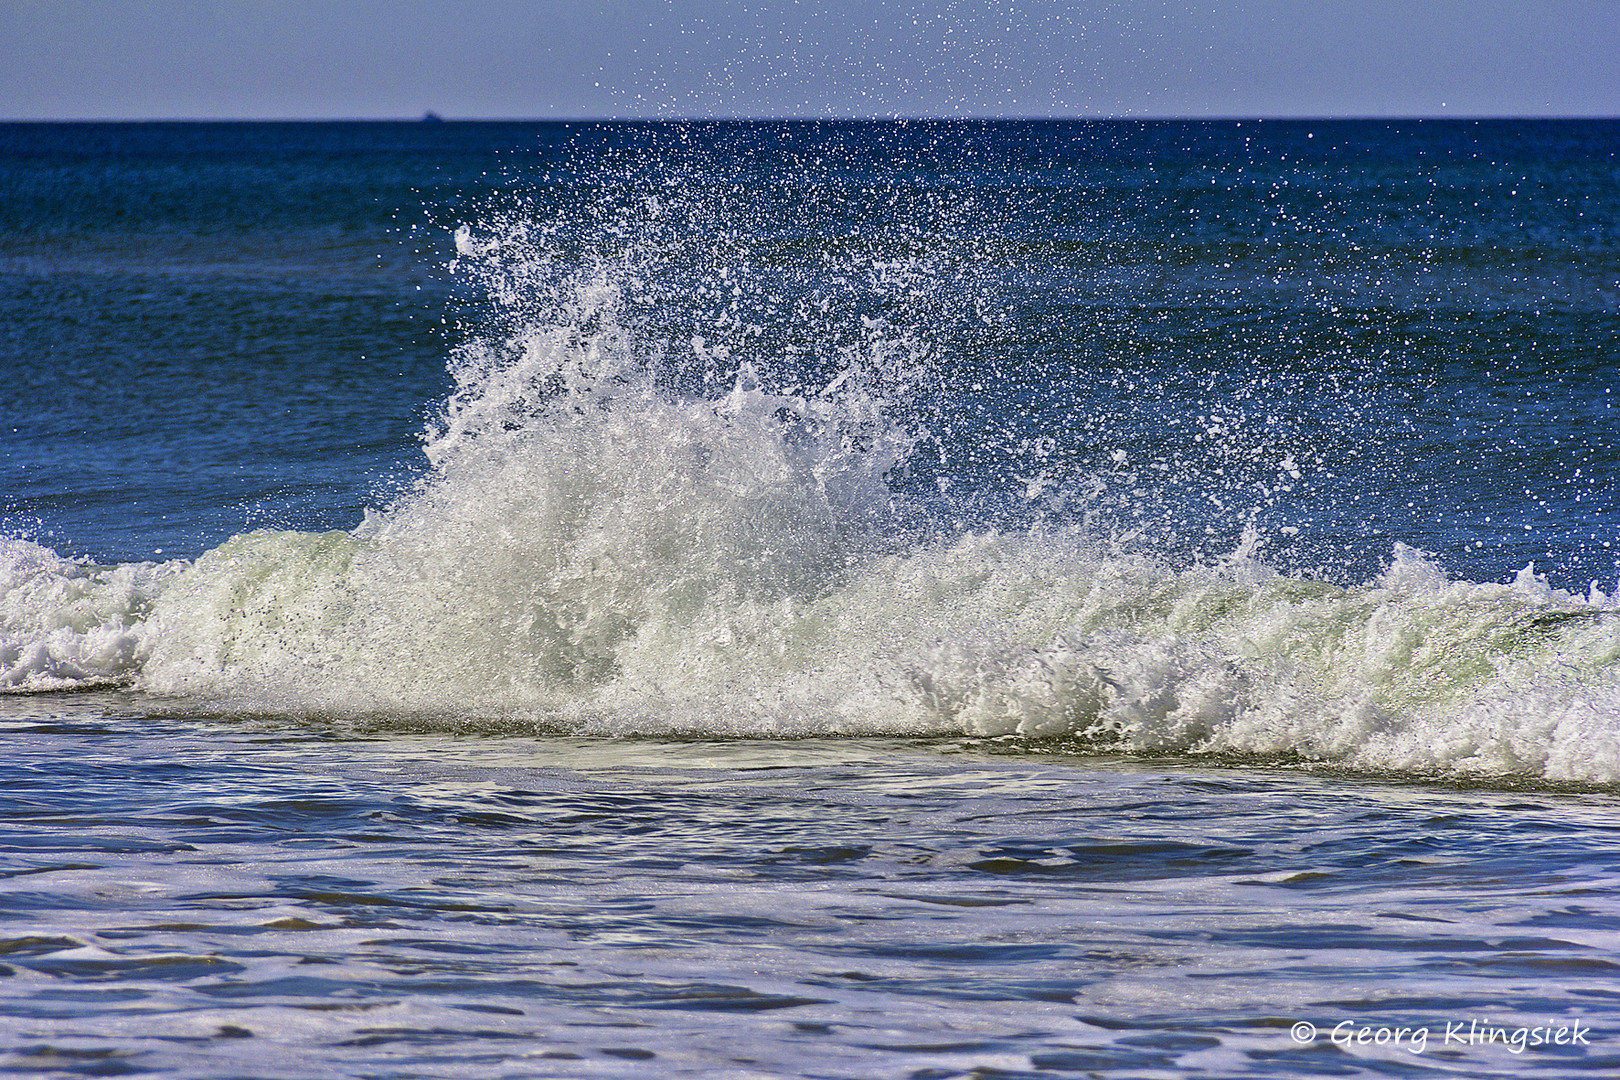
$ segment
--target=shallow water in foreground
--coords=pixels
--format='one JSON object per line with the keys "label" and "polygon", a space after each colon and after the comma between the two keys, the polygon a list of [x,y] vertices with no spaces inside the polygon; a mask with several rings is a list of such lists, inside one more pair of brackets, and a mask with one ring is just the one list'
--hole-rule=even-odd
{"label": "shallow water in foreground", "polygon": [[[938,1077],[971,1075],[1594,1076],[1619,1068],[1620,820],[1611,792],[1477,790],[1270,770],[997,752],[997,742],[861,738],[734,742],[362,733],[349,726],[158,716],[133,695],[16,698],[8,705],[3,896],[4,1069],[33,1074],[301,1077],[690,1076]],[[1386,1044],[1335,1045],[1363,1029]]]}

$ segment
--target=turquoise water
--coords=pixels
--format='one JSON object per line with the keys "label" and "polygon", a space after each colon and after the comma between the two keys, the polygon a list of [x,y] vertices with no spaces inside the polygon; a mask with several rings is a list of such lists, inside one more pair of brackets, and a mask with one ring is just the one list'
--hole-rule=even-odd
{"label": "turquoise water", "polygon": [[0,717],[6,728],[0,1047],[13,1071],[231,1076],[530,1076],[1589,1075],[1615,1067],[1613,791],[1620,776],[1620,515],[1614,411],[1620,284],[1613,122],[0,125],[0,431]]}

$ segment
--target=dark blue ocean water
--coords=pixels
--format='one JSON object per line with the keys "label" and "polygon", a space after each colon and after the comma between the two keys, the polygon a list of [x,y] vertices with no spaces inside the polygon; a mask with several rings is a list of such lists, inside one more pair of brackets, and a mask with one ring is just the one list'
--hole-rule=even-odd
{"label": "dark blue ocean water", "polygon": [[[40,532],[62,551],[112,560],[198,553],[251,526],[352,527],[392,480],[421,467],[416,438],[446,392],[445,355],[462,334],[443,321],[478,308],[446,273],[451,229],[521,205],[588,245],[629,202],[672,184],[670,215],[644,257],[666,275],[651,322],[675,343],[712,326],[717,301],[698,292],[719,261],[735,257],[744,315],[771,334],[753,351],[780,370],[790,344],[823,369],[875,311],[915,322],[937,371],[941,473],[967,472],[981,498],[1001,497],[1032,469],[1028,442],[1052,441],[1040,466],[1091,479],[1122,449],[1137,480],[1097,501],[1188,534],[1213,526],[1223,542],[1252,517],[1280,562],[1360,581],[1401,541],[1437,553],[1448,570],[1474,580],[1502,579],[1532,561],[1563,587],[1616,579],[1615,349],[1620,341],[1620,247],[1614,191],[1620,128],[1609,122],[1248,122],[1218,123],[643,125],[482,124],[8,125],[0,136],[6,430],[4,499],[14,529]],[[925,259],[946,280],[921,297],[869,278],[873,262]],[[823,293],[833,305],[809,320],[786,306]]]}
{"label": "dark blue ocean water", "polygon": [[186,1076],[1593,1076],[1620,1061],[1614,843],[1620,764],[1620,158],[1620,121],[1229,122],[0,125],[0,1004],[0,1061],[9,1072]]}

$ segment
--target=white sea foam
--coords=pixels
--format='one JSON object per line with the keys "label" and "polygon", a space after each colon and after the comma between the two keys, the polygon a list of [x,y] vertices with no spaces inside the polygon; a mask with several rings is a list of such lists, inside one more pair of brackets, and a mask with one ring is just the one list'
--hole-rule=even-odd
{"label": "white sea foam", "polygon": [[[515,492],[491,475],[453,500],[424,498],[353,533],[257,533],[235,538],[184,570],[146,566],[97,571],[31,549],[38,570],[8,590],[7,683],[30,690],[137,679],[150,692],[220,698],[252,709],[405,714],[453,725],[538,724],[588,731],[784,735],[842,732],[946,732],[1064,738],[1099,748],[1330,762],[1358,768],[1611,782],[1620,777],[1619,612],[1607,596],[1568,597],[1528,573],[1509,585],[1449,581],[1424,555],[1401,549],[1383,577],[1354,589],[1266,574],[1250,562],[1176,570],[1149,558],[1112,555],[1075,533],[983,533],[864,556],[838,506],[794,487],[804,476],[712,474],[693,465],[653,486],[642,472],[580,471],[551,456],[555,474]],[[647,439],[667,437],[654,415],[717,435],[725,413],[663,404],[637,414]],[[541,466],[541,454],[512,462],[521,476]],[[757,459],[757,428],[735,446]],[[648,446],[628,437],[619,466]],[[484,499],[493,513],[479,520],[468,502]]]}
{"label": "white sea foam", "polygon": [[146,656],[143,620],[164,582],[179,572],[179,564],[129,564],[110,568],[62,558],[51,550],[31,541],[0,538],[0,689],[31,691],[109,685],[129,680]]}
{"label": "white sea foam", "polygon": [[[920,348],[873,318],[824,388],[783,390],[733,355],[724,392],[679,390],[625,311],[631,271],[602,264],[557,278],[522,242],[464,234],[456,242],[508,315],[504,333],[467,343],[452,358],[455,390],[425,444],[431,468],[415,491],[348,533],[257,532],[235,537],[188,565],[87,567],[21,541],[5,546],[0,680],[22,690],[130,681],[146,691],[265,711],[392,715],[460,727],[536,725],[610,734],[665,732],[782,736],[843,732],[1007,734],[1136,752],[1324,762],[1380,770],[1620,782],[1620,604],[1595,587],[1584,597],[1552,589],[1529,569],[1505,585],[1450,580],[1432,556],[1398,545],[1383,575],[1354,589],[1277,574],[1256,557],[1254,536],[1224,561],[1194,567],[1118,550],[1079,528],[940,530],[888,483],[921,434],[892,419],[884,397]],[[723,347],[700,336],[679,346],[710,367]]]}

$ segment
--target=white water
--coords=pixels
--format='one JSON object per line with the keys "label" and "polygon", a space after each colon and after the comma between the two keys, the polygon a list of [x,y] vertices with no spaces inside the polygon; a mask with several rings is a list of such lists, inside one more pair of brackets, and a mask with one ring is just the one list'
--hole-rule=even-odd
{"label": "white water", "polygon": [[[127,682],[148,693],[256,711],[381,716],[442,727],[783,736],[837,733],[958,733],[1055,737],[1124,751],[1326,762],[1363,769],[1620,783],[1620,604],[1595,586],[1585,597],[1552,590],[1528,568],[1509,585],[1450,581],[1430,556],[1398,545],[1384,574],[1355,589],[1281,576],[1254,557],[1254,538],[1215,566],[1175,566],[1072,529],[943,533],[893,492],[886,478],[913,451],[918,435],[891,419],[883,396],[918,351],[903,335],[873,320],[831,384],[813,391],[774,389],[745,361],[727,393],[704,395],[671,390],[659,354],[631,329],[624,268],[594,268],[534,304],[535,273],[514,273],[510,257],[462,232],[457,242],[472,265],[500,268],[497,298],[523,316],[515,330],[463,346],[451,361],[457,387],[425,447],[431,468],[414,492],[347,533],[258,532],[235,537],[193,562],[93,568],[16,539],[0,547],[0,684],[22,692]],[[702,360],[725,350],[698,337],[679,347]]]}

